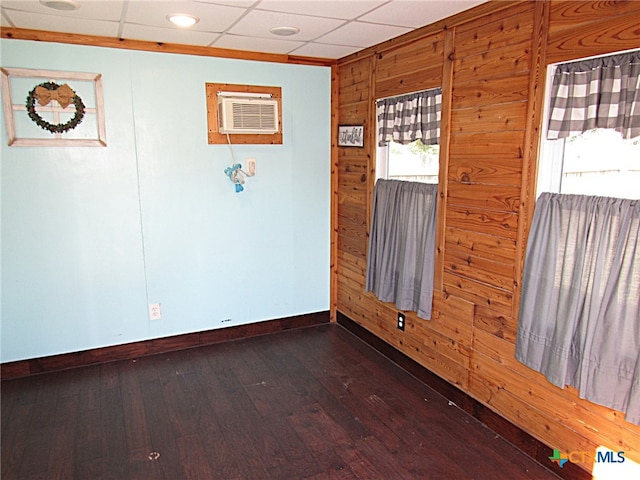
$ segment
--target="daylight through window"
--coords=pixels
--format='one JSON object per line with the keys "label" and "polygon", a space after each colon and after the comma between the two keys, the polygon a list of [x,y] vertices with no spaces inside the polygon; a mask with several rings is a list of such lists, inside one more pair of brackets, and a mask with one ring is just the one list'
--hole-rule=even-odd
{"label": "daylight through window", "polygon": [[391,142],[383,147],[379,147],[377,177],[381,178],[437,184],[439,171],[439,145],[425,145],[419,140],[406,145]]}

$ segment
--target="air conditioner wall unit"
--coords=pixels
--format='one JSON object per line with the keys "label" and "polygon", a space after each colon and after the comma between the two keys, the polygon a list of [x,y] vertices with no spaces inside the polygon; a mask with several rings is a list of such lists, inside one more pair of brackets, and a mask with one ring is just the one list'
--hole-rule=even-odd
{"label": "air conditioner wall unit", "polygon": [[259,98],[218,96],[218,106],[219,132],[225,134],[274,134],[279,132],[278,100],[271,98]]}

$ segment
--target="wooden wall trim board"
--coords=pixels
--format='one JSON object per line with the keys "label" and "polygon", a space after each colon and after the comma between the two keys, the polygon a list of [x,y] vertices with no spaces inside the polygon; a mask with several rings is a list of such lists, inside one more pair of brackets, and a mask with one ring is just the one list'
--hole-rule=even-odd
{"label": "wooden wall trim board", "polygon": [[366,223],[366,235],[367,243],[365,252],[368,256],[368,244],[372,213],[373,209],[373,196],[376,179],[376,162],[377,164],[376,152],[378,147],[377,142],[377,123],[376,84],[375,82],[378,56],[370,56],[370,63],[371,67],[369,70],[368,85],[371,87],[368,89],[369,95],[367,99],[367,120],[370,126],[371,132],[365,141],[366,145],[368,165],[366,188],[366,202],[367,209],[365,213]]}
{"label": "wooden wall trim board", "polygon": [[330,321],[335,323],[337,316],[337,286],[338,264],[338,203],[339,199],[338,192],[338,150],[337,146],[338,132],[339,106],[339,92],[338,69],[334,64],[331,68],[331,159],[330,179],[331,195],[330,232],[330,242],[331,246],[330,255]]}
{"label": "wooden wall trim board", "polygon": [[456,406],[477,419],[496,433],[504,438],[517,447],[526,454],[562,478],[569,480],[586,480],[591,479],[591,475],[575,464],[567,463],[560,469],[557,464],[550,461],[549,457],[553,455],[553,449],[530,435],[524,430],[493,411],[454,385],[435,374],[402,352],[339,311],[337,315],[337,323],[424,383],[442,395]]}
{"label": "wooden wall trim board", "polygon": [[260,53],[221,48],[146,41],[87,35],[61,33],[48,31],[16,28],[7,28],[3,27],[0,33],[1,38],[21,40],[27,40],[114,48],[136,50],[153,52],[179,54],[247,60],[281,63],[297,64],[321,66],[330,66],[335,64],[335,60],[329,59],[281,54]]}
{"label": "wooden wall trim board", "polygon": [[261,335],[269,334],[294,329],[318,325],[329,322],[329,311],[323,311],[237,326],[179,335],[83,351],[4,363],[0,364],[0,379],[3,380],[102,363],[138,358],[145,356],[164,353]]}
{"label": "wooden wall trim board", "polygon": [[520,278],[522,278],[528,233],[530,229],[536,197],[537,163],[541,125],[543,120],[546,76],[546,53],[548,40],[549,20],[549,2],[536,2],[533,21],[534,26],[532,56],[527,107],[527,124],[525,132],[519,211],[518,238],[516,245],[516,260],[514,274],[514,300],[512,306],[512,317],[517,318],[519,309],[521,286]]}
{"label": "wooden wall trim board", "polygon": [[448,177],[450,156],[449,151],[451,136],[451,117],[453,74],[455,55],[455,29],[450,29],[445,32],[443,53],[442,86],[441,132],[440,139],[438,197],[435,242],[436,249],[435,256],[434,289],[443,290],[444,255],[446,224],[446,209],[448,198]]}

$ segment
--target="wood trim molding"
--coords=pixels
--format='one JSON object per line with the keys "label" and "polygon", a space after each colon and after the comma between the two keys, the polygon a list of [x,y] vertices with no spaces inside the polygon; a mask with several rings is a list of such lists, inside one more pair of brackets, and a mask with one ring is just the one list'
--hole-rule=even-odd
{"label": "wood trim molding", "polygon": [[321,66],[331,66],[337,62],[333,59],[255,52],[209,47],[157,42],[153,42],[100,36],[61,33],[57,32],[16,28],[3,28],[0,33],[1,38],[10,39],[82,45],[167,53],[248,60],[279,63],[298,64]]}
{"label": "wood trim molding", "polygon": [[451,118],[453,82],[453,75],[455,56],[455,29],[445,30],[443,58],[442,91],[441,125],[437,209],[435,243],[435,256],[434,289],[442,291],[444,287],[443,283],[446,228],[446,211],[448,196],[448,183],[449,157],[451,130]]}
{"label": "wood trim molding", "polygon": [[493,411],[457,387],[438,376],[378,337],[359,324],[340,312],[337,312],[337,323],[405,370],[419,380],[442,395],[458,407],[478,420],[490,429],[510,442],[528,456],[560,477],[567,480],[588,480],[592,478],[591,474],[574,463],[568,462],[561,468],[555,463],[550,461],[549,457],[553,456],[553,449],[536,439],[528,433]]}
{"label": "wood trim molding", "polygon": [[375,188],[376,178],[378,148],[376,140],[377,121],[376,104],[377,95],[375,77],[379,67],[377,66],[378,58],[376,54],[369,58],[368,86],[367,111],[368,133],[365,132],[366,137],[365,142],[365,148],[367,152],[367,176],[366,219],[366,252],[368,257],[369,249],[369,239],[371,231],[371,217],[373,209],[373,193]]}
{"label": "wood trim molding", "polygon": [[45,357],[2,363],[0,367],[0,379],[4,381],[9,379],[102,363],[137,358],[145,356],[164,353],[244,338],[329,323],[329,311],[323,311],[278,319],[248,324],[143,341]]}
{"label": "wood trim molding", "polygon": [[330,227],[330,318],[331,322],[335,322],[336,318],[338,299],[338,229],[338,191],[339,159],[337,143],[339,119],[339,73],[338,68],[335,64],[331,69],[331,163],[330,176],[331,198]]}
{"label": "wood trim molding", "polygon": [[548,40],[549,20],[549,2],[536,2],[534,8],[534,26],[532,38],[532,63],[530,73],[527,112],[527,121],[525,132],[520,200],[516,249],[516,257],[514,275],[514,287],[511,316],[518,320],[520,303],[522,277],[523,273],[527,240],[535,208],[538,158],[541,126],[543,121],[545,96],[546,68],[546,49]]}

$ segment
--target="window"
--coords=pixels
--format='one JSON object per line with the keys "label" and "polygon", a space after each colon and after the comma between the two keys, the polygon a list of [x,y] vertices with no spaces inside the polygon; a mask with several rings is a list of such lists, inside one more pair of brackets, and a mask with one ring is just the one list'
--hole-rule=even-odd
{"label": "window", "polygon": [[439,164],[439,145],[442,91],[440,87],[415,93],[377,100],[378,132],[378,145],[376,171],[376,178],[390,179],[438,184]]}
{"label": "window", "polygon": [[376,177],[381,178],[437,184],[439,172],[439,145],[424,145],[421,140],[417,140],[408,144],[404,145],[392,141],[388,144],[382,147],[378,147]]}
{"label": "window", "polygon": [[415,311],[418,317],[429,320],[431,316],[434,284],[435,233],[438,184],[438,164],[441,100],[442,94],[441,88],[378,100],[377,105],[378,142],[379,148],[378,157],[377,179],[373,194],[372,215],[367,261],[366,291],[373,292],[380,301],[394,302],[398,309]]}
{"label": "window", "polygon": [[543,147],[539,165],[538,186],[538,196],[543,192],[605,196],[635,199],[640,199],[640,164],[637,160],[640,156],[640,138],[630,139],[623,139],[619,133],[609,129],[594,129],[579,135],[563,139],[546,141]]}
{"label": "window", "polygon": [[[546,192],[640,199],[640,162],[640,138],[637,134],[640,123],[640,110],[628,101],[625,105],[620,97],[637,98],[640,94],[632,90],[633,80],[628,81],[629,89],[622,88],[618,97],[599,90],[607,87],[604,80],[599,87],[600,78],[577,80],[580,84],[565,85],[558,79],[554,82],[558,65],[553,65],[548,68],[547,111],[538,169],[537,195]],[[636,64],[640,65],[640,50],[624,54],[602,57],[602,64],[607,68],[624,56],[631,56]],[[584,59],[560,65],[566,75],[575,74],[576,70],[583,68],[591,60]],[[571,106],[571,98],[554,99],[552,91],[555,87],[556,95],[573,96],[581,102],[578,107]],[[622,77],[622,84],[635,74],[624,72],[617,77]],[[613,100],[604,105],[594,103],[596,98]],[[601,66],[599,61],[596,66],[589,66],[589,72]],[[558,116],[558,111],[563,115],[562,119],[549,117]],[[638,76],[637,71],[635,77],[637,83]],[[608,128],[597,128],[603,125]]]}

